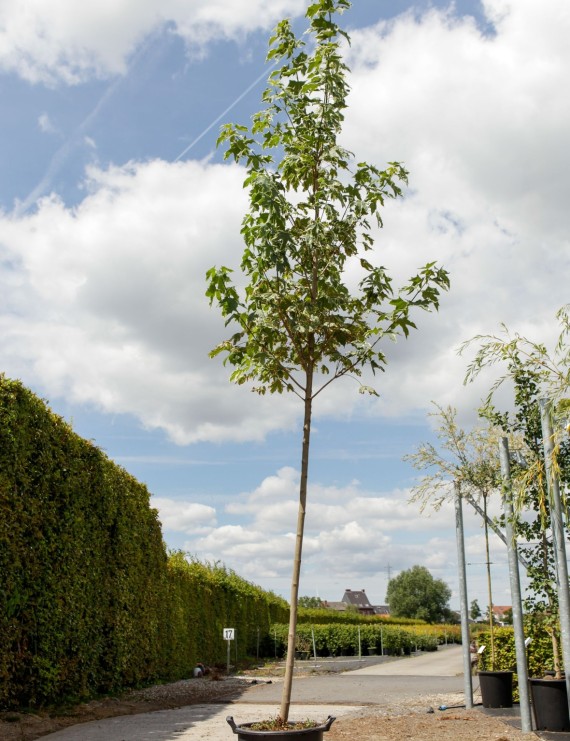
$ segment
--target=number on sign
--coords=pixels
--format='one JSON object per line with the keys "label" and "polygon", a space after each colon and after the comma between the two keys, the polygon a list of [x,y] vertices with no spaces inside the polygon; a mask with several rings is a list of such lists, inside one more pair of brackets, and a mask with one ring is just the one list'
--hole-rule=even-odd
{"label": "number on sign", "polygon": [[234,635],[235,629],[233,628],[224,628],[223,631],[223,636],[226,641],[234,640]]}

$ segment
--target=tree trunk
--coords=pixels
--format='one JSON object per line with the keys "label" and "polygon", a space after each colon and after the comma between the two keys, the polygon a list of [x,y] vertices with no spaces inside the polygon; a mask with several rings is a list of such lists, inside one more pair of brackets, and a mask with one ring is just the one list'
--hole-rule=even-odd
{"label": "tree trunk", "polygon": [[304,418],[300,483],[298,512],[295,549],[291,585],[290,612],[286,666],[279,716],[284,723],[288,721],[291,697],[294,668],[299,587],[306,506],[311,426],[313,369],[311,368],[307,371],[304,404]]}

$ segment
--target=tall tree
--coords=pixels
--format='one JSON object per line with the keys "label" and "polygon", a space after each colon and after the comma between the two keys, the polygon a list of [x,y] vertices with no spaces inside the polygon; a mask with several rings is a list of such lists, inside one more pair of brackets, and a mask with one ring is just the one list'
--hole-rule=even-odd
{"label": "tall tree", "polygon": [[[246,287],[232,283],[231,269],[224,266],[207,271],[207,296],[218,305],[234,333],[211,352],[212,356],[222,353],[234,368],[230,379],[237,384],[252,382],[258,394],[291,392],[300,398],[304,411],[298,515],[291,590],[287,661],[279,718],[288,720],[293,673],[299,584],[306,503],[312,411],[315,398],[331,383],[346,376],[360,377],[364,369],[383,370],[386,360],[379,341],[401,334],[405,336],[415,327],[410,314],[413,309],[437,309],[440,291],[450,285],[446,271],[430,262],[396,292],[385,269],[366,259],[373,248],[371,219],[381,226],[380,209],[387,199],[400,197],[408,174],[402,165],[392,161],[385,170],[358,161],[338,143],[348,94],[347,69],[341,54],[341,42],[350,40],[333,19],[351,5],[347,0],[316,0],[305,12],[310,26],[305,37],[296,37],[288,20],[280,21],[269,43],[268,60],[276,65],[262,98],[265,108],[253,116],[252,126],[224,125],[218,143],[226,147],[225,156],[246,164],[250,207],[241,227],[245,245],[240,266]],[[361,273],[359,283],[353,284],[354,271]],[[345,274],[350,261],[351,277]],[[374,391],[362,385],[360,391]]]}
{"label": "tall tree", "polygon": [[390,614],[395,617],[404,617],[424,620],[430,623],[440,622],[448,618],[450,614],[448,603],[451,596],[451,591],[447,584],[442,580],[434,578],[427,568],[416,564],[410,569],[402,572],[396,577],[390,580],[387,587],[386,599],[390,607]]}

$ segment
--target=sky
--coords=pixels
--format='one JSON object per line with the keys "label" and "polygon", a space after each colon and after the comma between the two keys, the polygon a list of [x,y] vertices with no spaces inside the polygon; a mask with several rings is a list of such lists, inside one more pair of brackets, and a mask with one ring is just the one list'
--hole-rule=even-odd
{"label": "sky", "polygon": [[[285,16],[302,32],[308,0],[118,0],[84,5],[71,0],[0,0],[0,372],[20,379],[85,436],[148,486],[161,520],[167,546],[228,567],[253,582],[288,598],[299,475],[302,409],[296,398],[260,396],[228,382],[229,370],[207,353],[225,337],[223,322],[205,298],[205,271],[214,264],[238,267],[241,253],[240,223],[248,207],[243,168],[225,161],[215,142],[222,122],[248,123],[261,104],[261,93],[270,70],[264,61],[271,29]],[[461,423],[469,427],[497,372],[484,374],[476,384],[462,384],[470,356],[458,355],[458,346],[476,335],[499,332],[501,325],[552,347],[557,333],[556,311],[568,301],[570,210],[570,97],[567,93],[570,64],[570,6],[563,0],[468,0],[462,1],[356,0],[339,21],[353,42],[345,52],[351,89],[341,143],[362,159],[382,167],[389,161],[403,162],[411,175],[405,198],[386,206],[372,256],[400,282],[433,259],[450,271],[451,285],[437,313],[417,316],[418,331],[386,347],[387,373],[368,380],[380,397],[364,397],[349,378],[330,387],[316,403],[301,593],[339,601],[346,588],[366,590],[373,604],[384,604],[388,578],[419,563],[452,587],[452,606],[459,605],[453,505],[422,514],[407,501],[418,475],[402,457],[433,438],[432,403],[456,406]],[[487,604],[481,520],[466,509],[467,582],[469,598]],[[493,543],[494,603],[510,604],[504,547]]]}

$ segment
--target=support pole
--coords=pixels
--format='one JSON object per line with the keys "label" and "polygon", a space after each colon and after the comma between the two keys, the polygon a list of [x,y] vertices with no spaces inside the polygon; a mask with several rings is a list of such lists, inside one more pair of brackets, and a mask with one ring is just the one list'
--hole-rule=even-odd
{"label": "support pole", "polygon": [[514,521],[508,440],[504,436],[499,443],[500,464],[503,483],[503,505],[505,517],[506,543],[508,554],[513,623],[520,704],[521,729],[523,733],[531,733],[532,729],[528,677],[528,672],[524,631],[519,567]]}
{"label": "support pole", "polygon": [[473,692],[470,644],[469,619],[467,589],[463,522],[462,500],[459,482],[454,482],[455,494],[456,536],[458,560],[458,569],[460,600],[462,645],[463,649],[463,663],[465,706],[468,710],[473,708]]}
{"label": "support pole", "polygon": [[[566,556],[565,539],[559,481],[553,466],[554,444],[554,435],[552,425],[550,402],[546,399],[539,400],[541,419],[546,475],[549,494],[551,514],[551,523],[555,553],[556,570],[559,601],[559,615],[561,632],[564,667],[570,667],[570,594],[568,578],[568,570]],[[570,671],[566,671],[565,676],[568,699],[570,711]]]}

